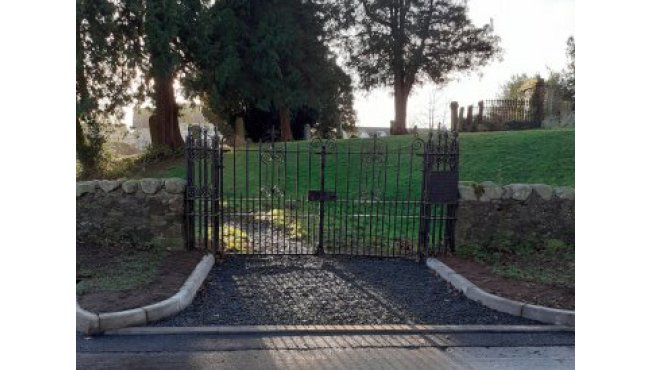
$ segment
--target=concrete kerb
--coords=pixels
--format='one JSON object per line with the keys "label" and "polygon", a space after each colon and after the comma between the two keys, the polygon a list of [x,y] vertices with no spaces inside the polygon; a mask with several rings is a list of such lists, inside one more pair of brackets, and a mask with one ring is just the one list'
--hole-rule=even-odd
{"label": "concrete kerb", "polygon": [[478,332],[483,333],[541,333],[564,332],[575,332],[575,327],[555,325],[390,325],[344,325],[247,325],[225,326],[181,327],[132,327],[107,331],[104,335],[174,335],[197,334],[234,335],[261,334],[266,335],[328,335],[403,334],[458,333]]}
{"label": "concrete kerb", "polygon": [[575,311],[551,308],[526,303],[505,298],[486,292],[469,281],[460,275],[440,261],[434,258],[427,259],[427,266],[431,269],[435,271],[438,275],[464,294],[468,298],[478,302],[494,310],[510,314],[515,316],[519,316],[545,323],[557,325],[575,326]]}
{"label": "concrete kerb", "polygon": [[199,288],[209,273],[215,262],[213,254],[208,254],[200,261],[178,292],[173,296],[167,299],[157,303],[138,308],[115,312],[97,314],[83,309],[77,302],[76,309],[76,330],[86,334],[98,334],[110,330],[120,329],[131,326],[143,325],[175,314],[179,312],[190,304],[195,296]]}

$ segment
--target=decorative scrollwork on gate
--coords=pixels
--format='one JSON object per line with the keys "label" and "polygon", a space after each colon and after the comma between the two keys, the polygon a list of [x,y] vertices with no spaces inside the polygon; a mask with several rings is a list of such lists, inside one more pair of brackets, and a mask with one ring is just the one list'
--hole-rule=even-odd
{"label": "decorative scrollwork on gate", "polygon": [[336,151],[337,143],[335,138],[323,138],[317,137],[312,139],[311,139],[309,144],[312,149],[319,149],[323,147],[325,148],[326,152],[332,152]]}
{"label": "decorative scrollwork on gate", "polygon": [[286,159],[285,154],[282,150],[278,148],[278,146],[273,143],[269,144],[262,145],[261,152],[261,159],[263,163],[272,165],[278,163],[283,163]]}
{"label": "decorative scrollwork on gate", "polygon": [[361,200],[381,200],[385,189],[383,189],[388,152],[387,145],[383,142],[378,140],[377,134],[373,135],[372,143],[367,143],[362,145],[360,154],[361,158],[361,179],[363,187],[360,193]]}
{"label": "decorative scrollwork on gate", "polygon": [[286,154],[285,152],[286,146],[282,146],[274,142],[263,145],[260,149],[261,162],[264,166],[264,175],[263,179],[264,183],[260,187],[260,191],[263,197],[269,199],[274,198],[280,198],[284,197],[284,185],[285,177],[284,168],[286,164]]}

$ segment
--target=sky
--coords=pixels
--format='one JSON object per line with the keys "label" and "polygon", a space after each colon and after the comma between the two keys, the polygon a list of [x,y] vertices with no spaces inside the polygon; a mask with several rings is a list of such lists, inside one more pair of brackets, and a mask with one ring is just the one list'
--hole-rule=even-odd
{"label": "sky", "polygon": [[[460,76],[453,82],[441,88],[429,83],[414,89],[409,99],[407,110],[407,127],[427,125],[430,100],[434,109],[435,121],[448,125],[449,121],[448,107],[451,101],[458,101],[461,106],[476,104],[479,100],[495,98],[501,86],[514,74],[526,73],[532,75],[538,73],[545,78],[548,68],[558,71],[566,67],[566,42],[569,36],[574,35],[575,21],[575,5],[573,0],[468,0],[469,16],[477,26],[493,21],[495,32],[501,39],[501,46],[503,50],[502,61],[496,60],[475,72]],[[355,107],[358,119],[357,126],[372,126],[387,127],[394,116],[394,105],[390,88],[382,88],[368,92],[358,91],[355,95]]]}
{"label": "sky", "polygon": [[[435,123],[449,124],[448,108],[451,101],[458,101],[461,106],[476,104],[479,100],[495,98],[501,86],[514,74],[525,73],[529,75],[539,74],[545,77],[549,68],[556,71],[563,69],[567,64],[566,51],[566,41],[574,32],[575,5],[573,0],[469,0],[467,3],[470,17],[476,26],[488,23],[492,20],[496,34],[501,38],[500,46],[504,50],[500,60],[496,60],[476,71],[460,75],[452,82],[443,87],[437,87],[430,83],[426,83],[414,89],[409,98],[407,110],[407,127],[426,127],[428,123],[429,109],[433,107]],[[357,112],[357,126],[369,126],[388,127],[394,116],[394,105],[390,88],[378,88],[368,92],[359,90],[355,94],[355,108]],[[131,126],[132,118],[132,106],[125,109],[124,122]]]}

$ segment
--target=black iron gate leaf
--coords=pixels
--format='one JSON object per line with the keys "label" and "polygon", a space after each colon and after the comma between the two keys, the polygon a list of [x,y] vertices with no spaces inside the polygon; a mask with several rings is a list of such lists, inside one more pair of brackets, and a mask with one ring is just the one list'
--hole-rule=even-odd
{"label": "black iron gate leaf", "polygon": [[185,229],[188,248],[202,248],[217,253],[258,254],[335,254],[395,257],[401,256],[421,258],[453,250],[455,218],[458,196],[458,133],[441,130],[430,132],[427,138],[416,137],[406,146],[398,144],[404,141],[378,138],[339,141],[317,138],[308,142],[270,142],[228,146],[224,139],[206,129],[191,126],[186,137],[187,179],[185,210]]}

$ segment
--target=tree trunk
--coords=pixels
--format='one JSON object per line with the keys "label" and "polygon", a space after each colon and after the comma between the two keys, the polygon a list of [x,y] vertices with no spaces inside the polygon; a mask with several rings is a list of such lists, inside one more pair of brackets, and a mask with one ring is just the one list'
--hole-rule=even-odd
{"label": "tree trunk", "polygon": [[293,137],[290,122],[290,115],[289,108],[285,106],[281,108],[279,112],[280,130],[281,137],[282,141],[289,141],[293,140]]}
{"label": "tree trunk", "polygon": [[155,103],[156,107],[154,116],[150,118],[150,133],[153,146],[166,146],[172,149],[176,149],[183,146],[183,142],[178,122],[178,108],[175,101],[173,86],[173,75],[169,74],[168,75],[158,76],[154,77],[155,87]]}
{"label": "tree trunk", "polygon": [[407,103],[409,92],[406,88],[398,83],[394,84],[394,96],[395,114],[395,118],[392,124],[390,129],[391,135],[398,135],[407,134],[406,123]]}

